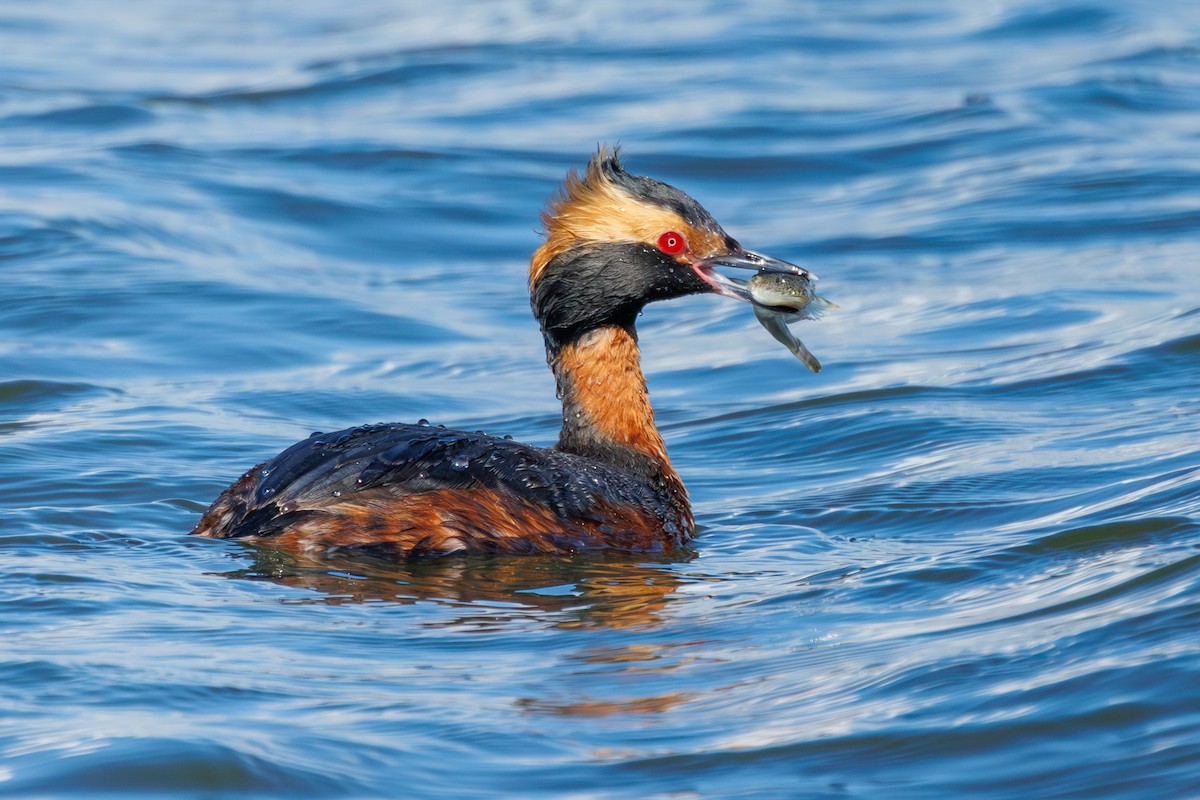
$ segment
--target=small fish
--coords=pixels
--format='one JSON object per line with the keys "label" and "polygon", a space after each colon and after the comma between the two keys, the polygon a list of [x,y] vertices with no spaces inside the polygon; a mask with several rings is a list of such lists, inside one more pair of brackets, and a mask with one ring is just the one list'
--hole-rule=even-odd
{"label": "small fish", "polygon": [[809,273],[790,273],[764,270],[759,272],[745,284],[757,319],[772,336],[782,343],[814,373],[821,371],[820,362],[791,331],[788,326],[802,319],[815,319],[836,305],[815,294],[812,284],[817,278]]}

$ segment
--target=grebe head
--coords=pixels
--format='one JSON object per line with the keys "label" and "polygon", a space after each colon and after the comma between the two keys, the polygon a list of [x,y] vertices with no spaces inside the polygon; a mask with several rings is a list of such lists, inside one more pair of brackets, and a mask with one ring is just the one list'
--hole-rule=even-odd
{"label": "grebe head", "polygon": [[798,266],[743,249],[698,202],[677,189],[654,179],[628,174],[621,165],[616,149],[601,147],[582,173],[569,172],[561,192],[551,199],[542,217],[547,239],[531,259],[530,286],[532,307],[552,351],[595,328],[610,325],[632,329],[637,314],[647,302],[707,292],[752,302],[745,282],[719,273],[717,267],[808,275]]}

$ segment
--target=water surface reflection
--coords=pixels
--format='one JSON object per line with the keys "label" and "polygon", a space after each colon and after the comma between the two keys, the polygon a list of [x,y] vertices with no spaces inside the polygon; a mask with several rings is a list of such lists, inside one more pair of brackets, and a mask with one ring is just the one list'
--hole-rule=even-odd
{"label": "water surface reflection", "polygon": [[526,620],[532,611],[555,627],[649,628],[661,625],[673,595],[683,582],[672,566],[680,563],[680,556],[658,560],[643,554],[563,557],[547,556],[446,558],[397,563],[368,558],[344,557],[320,558],[266,548],[249,550],[252,565],[225,573],[226,577],[272,582],[287,587],[311,590],[312,596],[284,601],[291,603],[321,603],[335,605],[378,602],[407,604],[431,602],[458,609],[452,620],[435,623],[449,627],[494,626],[518,619]]}

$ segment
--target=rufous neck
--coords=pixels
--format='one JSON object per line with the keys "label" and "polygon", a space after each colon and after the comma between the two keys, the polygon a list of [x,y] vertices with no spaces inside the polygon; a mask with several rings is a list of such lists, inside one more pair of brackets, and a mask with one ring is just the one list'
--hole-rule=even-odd
{"label": "rufous neck", "polygon": [[629,451],[673,475],[663,440],[656,426],[644,375],[640,365],[640,353],[634,333],[622,326],[605,326],[593,330],[564,345],[549,356],[563,404],[563,425],[558,448],[565,451],[594,456],[613,449]]}

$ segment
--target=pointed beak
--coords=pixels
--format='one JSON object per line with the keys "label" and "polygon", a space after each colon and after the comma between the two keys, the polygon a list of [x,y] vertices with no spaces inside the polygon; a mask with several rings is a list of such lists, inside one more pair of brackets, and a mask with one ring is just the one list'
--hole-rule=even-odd
{"label": "pointed beak", "polygon": [[718,271],[716,267],[750,270],[756,274],[760,272],[783,273],[802,276],[810,280],[815,280],[816,276],[799,266],[752,251],[740,249],[731,253],[721,254],[692,262],[691,266],[700,278],[710,285],[715,293],[747,302],[753,302],[745,281],[727,276]]}

